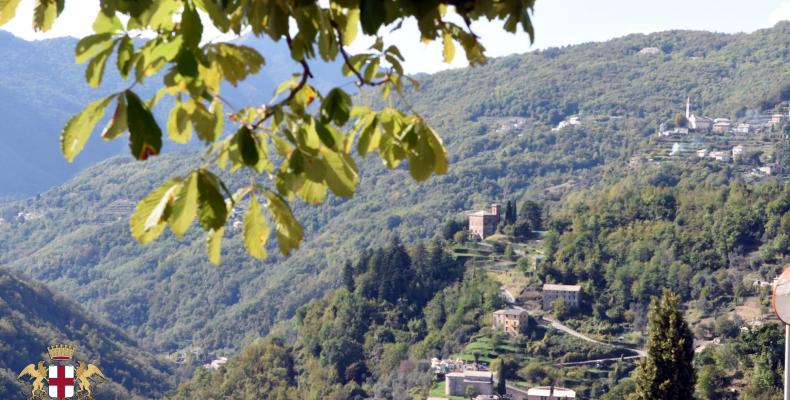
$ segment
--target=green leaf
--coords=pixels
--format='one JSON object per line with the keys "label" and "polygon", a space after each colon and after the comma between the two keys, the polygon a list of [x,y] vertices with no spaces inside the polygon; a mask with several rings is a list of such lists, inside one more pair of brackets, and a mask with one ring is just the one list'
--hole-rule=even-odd
{"label": "green leaf", "polygon": [[0,26],[4,25],[4,24],[13,19],[16,13],[16,10],[21,0],[0,0]]}
{"label": "green leaf", "polygon": [[210,229],[207,236],[207,249],[208,257],[210,262],[215,265],[219,265],[221,261],[221,241],[224,235],[224,228]]}
{"label": "green leaf", "polygon": [[302,179],[302,182],[296,191],[305,201],[314,204],[320,204],[324,202],[326,198],[328,186],[322,182],[317,182],[307,179]]}
{"label": "green leaf", "polygon": [[[423,181],[429,178],[433,172],[435,165],[435,159],[433,150],[429,144],[425,135],[421,135],[415,148],[411,149],[408,156],[409,162],[409,170],[412,177],[418,181]],[[417,125],[412,129],[418,129],[419,125]]]}
{"label": "green leaf", "polygon": [[430,145],[433,151],[435,159],[434,162],[434,172],[438,174],[445,174],[448,169],[448,162],[446,154],[446,150],[439,135],[431,128],[429,126],[425,126],[426,133],[425,133],[428,144]]}
{"label": "green leaf", "polygon": [[200,139],[207,143],[215,141],[222,133],[224,122],[224,116],[222,113],[222,107],[221,103],[214,103],[214,112],[209,110],[201,103],[196,103],[195,110],[192,115],[192,119],[193,125],[197,134]]}
{"label": "green leaf", "polygon": [[112,38],[112,33],[101,33],[88,36],[87,36],[79,41],[76,47],[75,54],[75,61],[80,64],[94,57],[98,54],[115,45],[115,42]]}
{"label": "green leaf", "polygon": [[236,132],[234,139],[238,146],[244,165],[252,167],[256,166],[259,161],[258,146],[251,130],[247,126],[243,126]]}
{"label": "green leaf", "polygon": [[249,200],[249,205],[244,217],[243,232],[245,246],[249,254],[255,258],[262,259],[267,257],[267,253],[265,247],[271,230],[266,220],[262,214],[260,205],[254,193]]}
{"label": "green leaf", "polygon": [[349,119],[352,101],[349,95],[340,88],[333,88],[325,97],[321,105],[320,113],[322,122],[327,123],[333,120],[337,126],[343,126]]}
{"label": "green leaf", "polygon": [[114,13],[110,16],[106,15],[104,11],[100,11],[94,21],[93,25],[93,29],[95,33],[114,33],[123,29],[123,26],[120,20]]}
{"label": "green leaf", "polygon": [[180,31],[184,38],[184,42],[183,45],[185,49],[193,50],[198,48],[202,37],[203,29],[203,25],[197,12],[191,4],[187,2],[184,7],[181,19]]}
{"label": "green leaf", "polygon": [[143,225],[144,231],[149,231],[163,224],[167,220],[169,212],[169,208],[176,194],[181,188],[181,184],[177,183],[168,189],[151,210]]}
{"label": "green leaf", "polygon": [[126,79],[131,69],[132,63],[131,61],[134,55],[134,47],[133,43],[131,39],[128,35],[124,35],[120,40],[117,53],[117,67],[122,77]]}
{"label": "green leaf", "polygon": [[112,117],[103,131],[102,134],[103,139],[108,140],[113,140],[127,130],[127,110],[124,96],[117,96],[117,105]]}
{"label": "green leaf", "polygon": [[324,174],[326,182],[334,194],[341,197],[351,197],[354,193],[357,181],[357,175],[356,166],[351,158],[345,154],[339,154],[325,148],[321,148],[324,161],[325,172]]}
{"label": "green leaf", "polygon": [[281,2],[277,1],[269,1],[268,23],[267,32],[273,40],[277,41],[289,31],[289,16],[287,12],[281,8]]}
{"label": "green leaf", "polygon": [[455,54],[455,46],[453,42],[452,36],[448,33],[443,33],[443,59],[444,63],[451,63],[454,58]]}
{"label": "green leaf", "polygon": [[216,230],[224,226],[227,220],[228,212],[224,198],[220,191],[220,184],[218,179],[213,173],[201,169],[198,173],[198,180],[197,184],[198,192],[198,200],[200,205],[199,212],[199,218],[201,226],[207,230],[213,229]]}
{"label": "green leaf", "polygon": [[363,119],[362,126],[357,147],[359,154],[363,157],[378,148],[381,137],[381,131],[378,122],[378,117],[374,114],[370,114],[370,116]]}
{"label": "green leaf", "polygon": [[169,216],[168,221],[171,231],[178,237],[183,236],[192,224],[197,214],[198,202],[198,173],[192,173],[181,186],[173,201],[172,210]]}
{"label": "green leaf", "polygon": [[167,205],[171,200],[176,188],[180,185],[180,181],[175,179],[171,179],[144,197],[137,205],[135,210],[130,219],[130,228],[132,236],[143,245],[149,243],[158,237],[165,229],[165,217],[167,210]]}
{"label": "green leaf", "polygon": [[113,45],[101,52],[91,59],[86,68],[86,80],[89,86],[94,88],[99,86],[102,80],[106,63],[114,48],[114,43],[117,41],[113,41]]}
{"label": "green leaf", "polygon": [[358,34],[360,18],[360,12],[359,8],[349,9],[347,16],[346,23],[342,33],[342,41],[345,46],[351,45],[356,38]]}
{"label": "green leaf", "polygon": [[190,123],[189,114],[182,103],[176,103],[169,114],[167,128],[170,139],[179,144],[184,144],[190,141],[192,134],[192,127]]}
{"label": "green leaf", "polygon": [[64,4],[64,0],[36,0],[34,9],[33,24],[35,30],[45,32],[50,30],[55,20],[62,10]]}
{"label": "green leaf", "polygon": [[69,163],[73,162],[74,158],[81,152],[90,135],[98,123],[104,115],[105,109],[115,96],[111,96],[106,98],[94,101],[79,113],[68,120],[61,134],[61,150],[64,156]]}
{"label": "green leaf", "polygon": [[220,4],[214,0],[194,0],[196,7],[206,12],[215,26],[222,32],[224,33],[228,32],[230,26],[230,22],[226,13],[222,8]]}
{"label": "green leaf", "polygon": [[376,35],[379,28],[385,22],[386,16],[386,11],[384,3],[380,0],[361,0],[360,5],[360,18],[363,32],[368,35]]}
{"label": "green leaf", "polygon": [[199,72],[197,59],[192,51],[184,49],[183,48],[176,59],[177,72],[186,77],[197,77]]}
{"label": "green leaf", "polygon": [[333,127],[329,125],[326,125],[314,119],[311,119],[311,124],[314,124],[314,128],[322,143],[326,146],[335,151],[343,151],[343,136]]}
{"label": "green leaf", "polygon": [[294,216],[290,208],[284,199],[275,193],[267,191],[265,195],[269,201],[268,208],[276,224],[276,231],[278,240],[279,248],[282,254],[289,255],[291,250],[298,248],[303,237],[301,226]]}
{"label": "green leaf", "polygon": [[162,143],[162,132],[149,109],[146,108],[138,96],[129,89],[125,93],[127,108],[128,127],[130,134],[130,148],[133,156],[139,160],[146,160],[148,157],[160,154]]}
{"label": "green leaf", "polygon": [[380,60],[378,58],[374,58],[367,66],[365,70],[363,75],[366,81],[370,82],[374,79],[376,75],[379,71]]}
{"label": "green leaf", "polygon": [[264,59],[257,50],[246,46],[239,46],[226,43],[216,43],[207,46],[206,50],[207,58],[212,64],[216,63],[223,78],[235,86],[249,75],[258,73],[264,63]]}

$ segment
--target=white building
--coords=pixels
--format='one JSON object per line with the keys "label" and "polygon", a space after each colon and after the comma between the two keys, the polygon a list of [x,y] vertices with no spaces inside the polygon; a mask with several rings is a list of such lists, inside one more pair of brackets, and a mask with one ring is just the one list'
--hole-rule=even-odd
{"label": "white building", "polygon": [[551,309],[553,302],[559,299],[564,299],[569,306],[578,307],[580,300],[581,286],[577,285],[545,284],[543,286],[543,309],[547,310]]}
{"label": "white building", "polygon": [[531,388],[527,391],[527,400],[548,400],[571,399],[575,399],[576,395],[575,391],[565,388],[553,386],[543,386]]}
{"label": "white building", "polygon": [[776,174],[778,171],[778,165],[776,164],[766,164],[766,165],[759,167],[758,170],[764,174],[769,176],[772,175]]}
{"label": "white building", "polygon": [[745,149],[743,145],[737,145],[732,148],[732,155],[733,159],[737,159],[742,156],[745,151]]}
{"label": "white building", "polygon": [[709,157],[714,159],[718,161],[726,162],[730,162],[731,158],[728,152],[722,151],[712,151],[709,153]]}
{"label": "white building", "polygon": [[489,395],[493,394],[493,375],[491,371],[471,371],[467,370],[462,372],[453,372],[445,375],[445,394],[448,396],[466,396],[466,388],[470,386],[474,388],[474,395]]}
{"label": "white building", "polygon": [[740,123],[734,128],[734,132],[737,134],[750,134],[752,131],[752,125],[751,125],[747,123]]}
{"label": "white building", "polygon": [[725,118],[718,118],[714,120],[712,131],[718,134],[723,134],[728,132],[732,129],[732,124],[730,120]]}
{"label": "white building", "polygon": [[695,131],[700,132],[706,132],[710,130],[713,124],[713,120],[709,118],[693,115],[692,115],[687,118],[689,128]]}
{"label": "white building", "polygon": [[211,370],[218,370],[220,367],[228,362],[228,358],[226,357],[218,357],[218,358],[214,360],[209,363],[203,365],[204,368]]}

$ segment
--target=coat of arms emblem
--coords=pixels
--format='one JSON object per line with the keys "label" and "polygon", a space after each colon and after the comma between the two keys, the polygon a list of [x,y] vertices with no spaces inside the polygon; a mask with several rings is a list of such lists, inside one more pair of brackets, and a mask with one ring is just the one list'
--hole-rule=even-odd
{"label": "coat of arms emblem", "polygon": [[26,377],[32,384],[30,400],[61,399],[74,398],[78,400],[93,400],[91,385],[102,382],[106,378],[99,368],[92,364],[78,361],[76,366],[67,363],[72,359],[75,347],[67,344],[58,344],[47,347],[49,356],[54,364],[46,366],[43,361],[27,365],[17,377],[20,382]]}

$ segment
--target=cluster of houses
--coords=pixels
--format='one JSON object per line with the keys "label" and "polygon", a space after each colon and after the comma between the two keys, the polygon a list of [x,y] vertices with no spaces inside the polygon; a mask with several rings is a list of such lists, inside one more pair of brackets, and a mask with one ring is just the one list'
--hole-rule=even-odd
{"label": "cluster of houses", "polygon": [[699,116],[691,112],[691,107],[690,98],[687,98],[685,118],[687,122],[686,126],[678,127],[671,129],[666,129],[663,124],[659,129],[659,136],[667,136],[681,134],[689,134],[690,132],[707,133],[722,135],[726,134],[745,135],[763,132],[786,122],[790,116],[790,112],[778,112],[770,114],[752,116],[739,121],[733,121],[728,118],[711,118],[703,116]]}
{"label": "cluster of houses", "polygon": [[[527,329],[529,321],[529,315],[527,311],[522,308],[499,309],[493,313],[493,329],[500,331],[512,336],[516,336],[522,333]],[[570,307],[575,308],[580,305],[581,286],[577,285],[549,284],[544,284],[542,292],[542,309],[545,311],[551,310],[555,302],[561,299]]]}
{"label": "cluster of houses", "polygon": [[[465,397],[472,391],[475,400],[501,400],[500,396],[494,393],[494,376],[493,372],[476,364],[466,363],[460,360],[440,360],[435,358],[431,360],[434,372],[445,375],[445,395]],[[509,388],[508,393],[510,399],[544,400],[576,399],[576,392],[566,388],[555,386],[540,386],[522,390]],[[428,400],[447,400],[447,398],[439,397],[429,397]]]}

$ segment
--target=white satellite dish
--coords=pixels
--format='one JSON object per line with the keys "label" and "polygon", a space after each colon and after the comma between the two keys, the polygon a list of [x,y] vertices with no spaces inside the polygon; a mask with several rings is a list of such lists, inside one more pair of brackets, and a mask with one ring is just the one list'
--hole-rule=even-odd
{"label": "white satellite dish", "polygon": [[779,277],[778,277],[773,286],[772,301],[772,307],[777,317],[786,325],[790,325],[790,265],[788,265]]}

